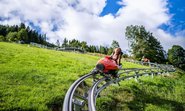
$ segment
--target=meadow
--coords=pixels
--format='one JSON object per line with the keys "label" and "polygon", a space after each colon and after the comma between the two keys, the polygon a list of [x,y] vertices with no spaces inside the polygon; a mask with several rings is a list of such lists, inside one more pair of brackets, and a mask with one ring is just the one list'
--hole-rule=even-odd
{"label": "meadow", "polygon": [[[65,94],[70,86],[75,80],[81,76],[90,72],[95,67],[96,63],[101,57],[88,54],[84,54],[71,52],[66,52],[44,49],[35,47],[28,45],[0,42],[0,110],[44,110],[48,111],[53,110],[61,110]],[[152,79],[149,77],[142,77],[137,83],[133,80],[120,82],[121,86],[113,85],[103,91],[101,95],[105,95],[98,99],[97,100],[97,109],[100,111],[145,111],[143,110],[149,111],[153,110],[164,111],[181,111],[185,110],[185,72],[177,69],[177,71],[166,76],[157,76]],[[123,68],[141,68],[144,66],[123,61]]]}

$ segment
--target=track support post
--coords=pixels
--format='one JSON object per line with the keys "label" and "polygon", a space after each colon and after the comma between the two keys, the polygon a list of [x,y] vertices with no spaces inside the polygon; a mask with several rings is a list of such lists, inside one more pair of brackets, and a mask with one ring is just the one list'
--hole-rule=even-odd
{"label": "track support post", "polygon": [[138,82],[138,77],[139,79],[138,72],[139,71],[135,71],[135,77],[134,77],[136,82]]}

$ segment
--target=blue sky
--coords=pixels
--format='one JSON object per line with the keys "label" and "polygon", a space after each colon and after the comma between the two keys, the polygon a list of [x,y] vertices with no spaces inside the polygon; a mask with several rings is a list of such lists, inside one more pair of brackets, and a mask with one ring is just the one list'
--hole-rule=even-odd
{"label": "blue sky", "polygon": [[[171,21],[171,24],[169,25],[164,25],[160,28],[162,28],[166,31],[172,34],[174,34],[176,32],[180,31],[185,30],[185,4],[184,6],[185,2],[184,0],[169,0],[169,4],[168,5],[169,9],[169,13],[172,14],[173,14]],[[185,34],[184,32],[183,34]]]}
{"label": "blue sky", "polygon": [[104,16],[110,13],[114,15],[117,13],[117,12],[122,6],[117,3],[121,1],[122,0],[107,0],[107,4],[103,9],[103,10],[100,15],[100,16]]}
{"label": "blue sky", "polygon": [[129,50],[128,42],[125,37],[125,28],[130,25],[144,25],[147,30],[153,33],[153,34],[161,43],[166,51],[174,45],[179,45],[185,48],[185,5],[184,7],[185,1],[183,0],[30,0],[32,1],[24,0],[1,0],[0,5],[0,24],[9,25],[17,25],[22,22],[34,29],[38,30],[41,34],[46,34],[49,42],[56,43],[56,40],[60,40],[62,42],[65,37],[70,40],[75,38],[81,41],[86,41],[90,45],[104,45],[109,46],[113,40],[118,41],[120,45],[123,50]]}
{"label": "blue sky", "polygon": [[[170,24],[162,24],[160,27],[160,28],[169,33],[173,35],[173,33],[174,35],[176,31],[177,32],[185,30],[185,0],[169,0],[168,3],[167,7],[169,8],[169,14],[172,14],[172,17],[170,21]],[[121,5],[117,3],[121,1],[122,0],[107,0],[107,4],[104,8],[100,15],[100,16],[104,16],[108,14],[110,14],[115,15],[120,8],[124,6]],[[181,33],[185,35],[185,32]]]}

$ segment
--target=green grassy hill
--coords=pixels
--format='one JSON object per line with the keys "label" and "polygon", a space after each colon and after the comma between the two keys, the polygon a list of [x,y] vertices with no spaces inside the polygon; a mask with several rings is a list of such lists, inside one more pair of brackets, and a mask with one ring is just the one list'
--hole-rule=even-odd
{"label": "green grassy hill", "polygon": [[185,73],[180,71],[177,72],[172,74],[168,76],[156,76],[152,79],[151,77],[141,77],[137,83],[135,80],[132,80],[121,82],[121,86],[111,86],[106,89],[101,93],[101,97],[97,99],[97,103],[98,111],[185,111]]}
{"label": "green grassy hill", "polygon": [[[43,49],[34,47],[28,45],[24,45],[9,43],[0,42],[0,110],[57,110],[62,107],[62,103],[66,92],[70,86],[76,79],[85,74],[91,71],[94,67],[96,63],[101,57],[94,56],[86,54],[82,54],[69,52],[64,52],[52,50]],[[155,77],[154,79],[148,78],[143,78],[138,82],[130,81],[122,82],[120,87],[116,86],[112,86],[105,90],[106,91],[101,94],[105,94],[105,92],[109,92],[105,97],[98,99],[97,106],[100,111],[117,106],[115,110],[119,111],[124,110],[151,110],[155,109],[162,110],[178,110],[177,106],[185,111],[185,105],[184,107],[185,99],[185,76],[184,72],[178,72],[174,73],[170,76],[165,77],[161,76]],[[139,65],[125,62],[123,62],[123,68],[139,68],[144,67]]]}
{"label": "green grassy hill", "polygon": [[98,57],[81,54],[66,52],[62,52],[32,47],[30,47],[27,45],[21,45],[8,43],[4,43],[0,42],[0,109],[2,110],[6,109],[7,110],[19,109],[24,110],[47,110],[53,107],[57,107],[56,105],[61,105],[63,100],[66,92],[69,87],[72,83],[74,81],[80,76],[85,74],[92,70],[96,62],[99,58]]}

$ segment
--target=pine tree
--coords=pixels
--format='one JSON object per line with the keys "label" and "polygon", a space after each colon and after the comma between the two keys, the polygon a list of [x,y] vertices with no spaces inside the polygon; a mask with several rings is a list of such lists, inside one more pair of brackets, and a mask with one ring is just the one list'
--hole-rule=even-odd
{"label": "pine tree", "polygon": [[62,47],[68,47],[68,42],[67,38],[64,38],[62,45]]}

